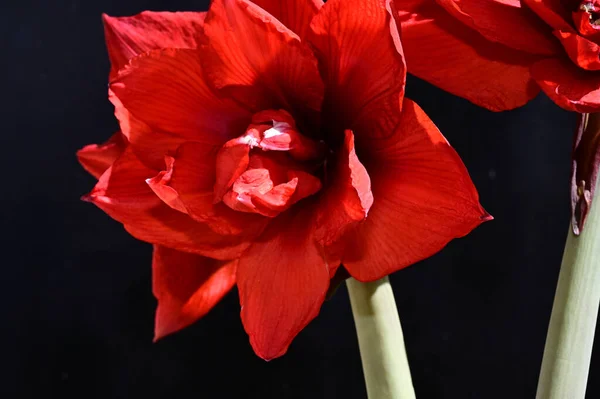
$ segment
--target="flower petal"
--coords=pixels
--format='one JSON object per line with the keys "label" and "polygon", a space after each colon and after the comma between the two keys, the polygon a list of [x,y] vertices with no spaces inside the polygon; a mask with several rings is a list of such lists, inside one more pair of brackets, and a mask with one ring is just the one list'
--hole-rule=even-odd
{"label": "flower petal", "polygon": [[563,31],[556,31],[555,34],[562,44],[571,60],[580,67],[586,70],[592,70],[590,71],[600,70],[600,46],[593,42],[577,34]]}
{"label": "flower petal", "polygon": [[158,301],[155,323],[155,341],[192,324],[210,311],[231,289],[234,285],[238,260],[221,261],[160,246],[155,244],[153,256],[153,293]]}
{"label": "flower petal", "polygon": [[490,41],[489,41],[454,18],[449,18],[445,10],[431,0],[419,0],[403,1],[397,0],[396,4],[399,10],[402,23],[402,41],[407,61],[409,72],[447,91],[493,111],[499,111],[511,109],[524,105],[539,93],[539,89],[529,75],[529,66],[540,58]]}
{"label": "flower petal", "polygon": [[305,39],[309,30],[312,19],[323,5],[323,0],[318,0],[252,0],[252,2],[262,8],[280,21],[284,25],[299,36],[303,40]]}
{"label": "flower petal", "polygon": [[523,7],[519,1],[502,1],[490,0],[486,1],[476,0],[436,0],[447,12],[466,25],[477,31],[490,41],[499,43],[511,48],[533,54],[548,55],[555,55],[560,53],[561,49],[552,34],[551,28],[538,18],[539,17],[528,9]]}
{"label": "flower petal", "polygon": [[319,76],[316,61],[309,47],[302,42],[298,36],[261,8],[246,0],[213,0],[207,16],[204,29],[206,39],[202,46],[202,62],[208,79],[215,88],[222,89],[252,111],[257,112],[267,109],[285,109],[291,112],[298,121],[305,121],[307,117],[313,119],[320,109],[323,95],[323,85]]}
{"label": "flower petal", "polygon": [[105,38],[111,63],[111,78],[116,77],[118,70],[125,66],[130,59],[147,51],[165,48],[196,48],[196,38],[203,25],[206,14],[205,12],[159,12],[145,11],[137,15],[125,17],[113,17],[103,14],[103,18],[105,33]]}
{"label": "flower petal", "polygon": [[375,201],[365,222],[351,232],[345,240],[347,244],[342,261],[351,275],[360,281],[373,281],[430,256],[442,249],[452,239],[464,236],[483,221],[492,219],[479,204],[477,192],[470,179],[467,171],[459,157],[424,112],[412,101],[405,99],[404,106],[401,116],[387,115],[398,123],[393,135],[384,140],[376,140],[368,150],[368,169],[372,179],[372,188]]}
{"label": "flower petal", "polygon": [[[335,125],[327,127],[327,130],[343,137],[344,129],[353,129],[358,138],[364,130],[377,130],[369,126],[361,126],[365,117],[378,112],[383,108],[400,109],[406,78],[406,69],[397,25],[392,15],[390,0],[328,0],[311,23],[312,34],[308,37],[319,60],[321,72],[327,88],[324,111],[330,121],[335,121]],[[372,118],[371,122],[382,122]]]}
{"label": "flower petal", "polygon": [[[163,49],[148,52],[131,60],[127,66],[119,71],[118,77],[111,82],[110,88],[128,112],[156,132],[163,133],[190,141],[221,145],[229,139],[241,135],[250,120],[251,115],[230,100],[218,97],[205,83],[197,49]],[[132,143],[136,142],[135,138],[129,138]]]}
{"label": "flower petal", "polygon": [[[573,28],[571,24],[571,12],[573,9],[569,10],[564,0],[520,0],[526,5],[554,29],[566,31],[573,31]],[[578,4],[580,0],[576,0]]]}
{"label": "flower petal", "polygon": [[122,223],[129,233],[140,240],[169,247],[186,252],[191,252],[219,259],[232,259],[238,257],[249,245],[244,236],[221,235],[214,232],[208,225],[196,222],[187,215],[171,208],[161,201],[148,186],[145,180],[154,176],[157,172],[147,167],[137,159],[129,146],[123,154],[100,178],[95,188],[83,199],[93,203],[106,212],[109,216]]}
{"label": "flower petal", "polygon": [[356,155],[354,144],[354,136],[351,130],[346,130],[344,144],[339,153],[337,167],[328,173],[331,177],[332,182],[320,199],[317,216],[315,237],[319,245],[323,247],[331,264],[330,269],[335,269],[339,264],[342,247],[338,245],[338,240],[349,230],[356,227],[359,223],[365,220],[373,203],[373,195],[371,191],[371,181],[367,171]]}
{"label": "flower petal", "polygon": [[329,285],[329,274],[327,266],[316,247],[312,237],[313,207],[304,205],[295,207],[277,217],[267,228],[259,240],[252,245],[240,260],[237,276],[241,307],[241,317],[246,331],[250,337],[250,342],[257,355],[266,360],[272,359],[283,355],[293,339],[319,312]]}
{"label": "flower petal", "polygon": [[182,138],[167,133],[156,131],[130,113],[123,105],[110,88],[109,91],[109,99],[115,108],[115,116],[119,122],[120,127],[122,132],[136,156],[143,164],[152,169],[159,170],[163,168],[165,156],[174,152],[185,140]]}
{"label": "flower petal", "polygon": [[180,146],[173,157],[166,157],[167,169],[147,181],[152,190],[168,205],[172,208],[187,214],[195,220],[206,224],[216,233],[224,235],[244,235],[248,241],[260,234],[268,220],[260,217],[236,212],[221,203],[215,204],[213,200],[213,187],[215,179],[215,170],[216,148],[189,141]]}
{"label": "flower petal", "polygon": [[537,63],[532,66],[531,71],[532,76],[545,93],[558,105],[568,110],[583,113],[587,113],[600,112],[600,75],[598,72],[586,71],[578,67],[567,59],[547,59]]}
{"label": "flower petal", "polygon": [[122,153],[124,151],[128,144],[127,140],[120,131],[114,134],[109,140],[104,143],[99,145],[95,144],[88,145],[77,151],[77,157],[83,168],[96,178],[99,178],[114,162]]}

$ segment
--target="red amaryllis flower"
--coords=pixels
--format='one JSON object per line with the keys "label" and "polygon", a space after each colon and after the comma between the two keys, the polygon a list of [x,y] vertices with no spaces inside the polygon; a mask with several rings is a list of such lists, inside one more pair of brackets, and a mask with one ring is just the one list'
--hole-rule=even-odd
{"label": "red amaryllis flower", "polygon": [[454,94],[495,111],[510,109],[523,105],[535,96],[540,88],[558,105],[568,110],[587,113],[600,111],[600,0],[396,0],[402,27],[404,48],[410,72]]}
{"label": "red amaryllis flower", "polygon": [[318,0],[276,1],[214,0],[208,13],[146,13],[126,18],[105,17],[106,38],[112,63],[110,94],[124,138],[119,134],[106,145],[85,147],[78,155],[84,166],[96,175],[106,168],[92,192],[85,197],[123,224],[134,237],[154,244],[153,291],[157,298],[156,339],[192,324],[212,307],[236,284],[239,290],[242,321],[256,353],[267,360],[284,354],[294,336],[318,314],[333,276],[342,269],[361,281],[375,280],[437,252],[453,238],[463,236],[489,217],[478,203],[478,195],[461,160],[423,111],[404,96],[405,66],[397,26],[389,0],[329,0],[325,6]]}

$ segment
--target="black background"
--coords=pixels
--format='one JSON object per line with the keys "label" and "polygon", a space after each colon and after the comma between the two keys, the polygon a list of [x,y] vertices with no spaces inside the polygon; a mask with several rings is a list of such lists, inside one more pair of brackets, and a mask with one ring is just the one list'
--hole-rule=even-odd
{"label": "black background", "polygon": [[[100,14],[127,15],[146,10],[205,10],[207,1],[159,0],[97,1],[3,1],[0,23],[2,90],[2,130],[0,134],[2,171],[0,205],[2,241],[0,392],[1,398],[241,398],[366,398],[352,318],[345,287],[323,306],[320,316],[298,336],[285,357],[266,363],[253,354],[240,322],[237,292],[232,292],[206,318],[181,332],[152,345],[154,302],[150,286],[150,246],[129,237],[122,227],[94,206],[78,201],[95,183],[77,164],[74,151],[86,144],[104,141],[117,127],[106,95],[108,66]],[[575,116],[559,109],[542,96],[519,110],[498,114],[490,113],[414,79],[409,79],[408,94],[426,110],[462,157],[480,193],[483,206],[496,217],[465,238],[453,242],[438,255],[391,276],[404,330],[416,391],[419,398],[533,398],[569,217],[568,189],[570,148]],[[587,398],[600,398],[600,360],[592,363]]]}

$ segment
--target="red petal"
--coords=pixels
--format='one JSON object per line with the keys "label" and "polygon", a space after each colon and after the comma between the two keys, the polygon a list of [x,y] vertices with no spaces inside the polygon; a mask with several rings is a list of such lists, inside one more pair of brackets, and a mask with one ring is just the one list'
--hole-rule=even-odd
{"label": "red petal", "polygon": [[576,12],[572,12],[573,20],[577,32],[586,38],[592,41],[596,42],[600,42],[600,25],[592,24],[590,18],[590,13],[579,8]]}
{"label": "red petal", "polygon": [[533,65],[531,71],[532,75],[545,93],[558,105],[568,110],[583,113],[587,113],[600,112],[600,73],[596,72],[586,71],[576,66],[567,59],[548,59],[539,62]]}
{"label": "red petal", "polygon": [[[128,66],[119,71],[119,75],[111,84],[111,89],[128,112],[156,132],[163,133],[190,141],[221,145],[229,139],[241,135],[250,120],[251,115],[236,105],[233,101],[216,96],[205,82],[197,50],[187,49],[164,49],[149,52],[132,59]],[[130,138],[132,144],[138,141]]]}
{"label": "red petal", "polygon": [[159,170],[163,168],[165,155],[173,153],[184,141],[182,138],[168,134],[152,130],[148,125],[137,118],[127,111],[121,102],[109,88],[109,99],[115,107],[115,115],[119,123],[122,132],[128,141],[133,151],[138,159],[147,166],[152,169]]}
{"label": "red petal", "polygon": [[247,144],[239,143],[234,139],[223,146],[219,151],[216,158],[216,180],[214,188],[214,202],[219,202],[237,179],[244,173],[248,167],[249,161],[250,148]]}
{"label": "red petal", "polygon": [[105,172],[124,151],[128,144],[127,140],[121,132],[117,132],[106,142],[99,145],[95,144],[91,144],[84,147],[77,152],[77,156],[79,161],[85,170],[95,177],[98,178]]}
{"label": "red petal", "polygon": [[175,159],[172,157],[167,156],[165,160],[167,167],[167,171],[162,171],[155,177],[145,180],[154,193],[166,204],[172,208],[188,215],[188,212],[184,204],[181,200],[177,191],[168,185],[172,176]]}
{"label": "red petal", "polygon": [[190,325],[205,315],[231,290],[235,283],[235,277],[238,260],[221,261],[183,252],[156,245],[154,249],[153,258],[153,293],[158,301],[155,324],[155,341],[163,337]]}
{"label": "red petal", "polygon": [[397,129],[385,140],[376,140],[368,150],[369,162],[367,167],[372,178],[372,188],[375,201],[365,222],[355,229],[347,239],[347,245],[343,260],[344,265],[352,276],[362,281],[375,280],[432,255],[440,250],[452,239],[464,236],[481,223],[491,218],[478,203],[478,195],[461,160],[425,113],[412,101],[405,99],[402,116],[390,115],[385,116],[397,121]]}
{"label": "red petal", "polygon": [[323,0],[295,0],[291,1],[273,0],[252,0],[252,2],[259,6],[275,17],[284,25],[299,36],[303,40],[304,40],[310,28],[310,23],[319,10],[323,5]]}
{"label": "red petal", "polygon": [[301,42],[298,36],[261,8],[246,0],[213,0],[204,27],[206,42],[202,46],[202,62],[209,80],[217,89],[223,89],[252,111],[257,112],[266,109],[276,109],[283,108],[293,113],[297,120],[306,120],[320,110],[323,94],[323,85],[318,72],[316,61],[309,47]]}
{"label": "red petal", "polygon": [[[571,12],[575,8],[569,9],[564,0],[520,0],[525,4],[554,29],[559,30],[570,31],[574,30],[571,24]],[[580,3],[576,0],[571,3]]]}
{"label": "red petal", "polygon": [[342,135],[340,124],[344,128],[352,128],[358,136],[368,128],[361,126],[362,120],[381,110],[390,108],[397,109],[401,106],[406,76],[406,69],[397,25],[391,14],[391,0],[328,0],[311,24],[312,33],[308,39],[315,48],[327,89],[324,113],[330,116],[328,120],[336,120],[336,126],[332,126],[328,129]]}
{"label": "red petal", "polygon": [[312,225],[313,219],[311,207],[305,206],[301,208],[297,205],[289,211],[278,216],[269,226],[261,238],[250,247],[240,260],[237,277],[240,297],[242,322],[250,338],[250,342],[257,355],[266,360],[272,359],[283,355],[293,339],[318,313],[329,285],[329,275],[327,266],[316,247],[312,235]]}
{"label": "red petal", "polygon": [[156,177],[147,181],[153,190],[166,204],[175,209],[187,214],[198,221],[206,224],[217,233],[224,235],[244,235],[249,240],[255,237],[261,232],[268,220],[255,215],[249,215],[236,212],[224,205],[213,203],[213,188],[215,177],[215,167],[216,149],[199,143],[188,142],[179,147],[174,157],[167,157],[167,170],[159,173]]}
{"label": "red petal", "polygon": [[123,154],[101,177],[93,191],[83,199],[95,204],[113,218],[124,224],[125,228],[135,237],[144,241],[165,246],[187,252],[191,252],[219,259],[232,259],[238,256],[250,245],[245,236],[225,236],[217,234],[206,224],[196,222],[187,215],[171,208],[161,201],[153,192],[147,184],[145,180],[156,175],[156,171],[148,168],[139,161],[129,147]]}
{"label": "red petal", "polygon": [[484,1],[478,0],[436,0],[440,5],[450,14],[463,23],[477,31],[490,41],[496,42],[512,48],[534,54],[547,55],[559,54],[562,50],[552,35],[552,29],[528,9],[522,7],[519,1],[510,2],[493,0]]}
{"label": "red petal", "polygon": [[577,34],[568,32],[557,31],[554,33],[563,45],[568,55],[572,61],[582,68],[588,70],[600,70],[600,46],[593,42]]}
{"label": "red petal", "polygon": [[407,61],[409,72],[447,91],[493,111],[507,110],[522,106],[537,95],[539,89],[529,75],[529,66],[540,58],[535,56],[489,41],[447,14],[440,6],[429,0],[407,1],[396,0],[396,5],[401,10],[400,17],[402,21],[402,40]]}
{"label": "red petal", "polygon": [[126,17],[113,17],[103,14],[103,18],[105,33],[105,38],[112,66],[111,71],[111,78],[116,77],[117,71],[126,65],[131,58],[151,50],[166,48],[196,48],[196,36],[201,29],[206,15],[206,12],[159,12],[145,11],[137,15]]}
{"label": "red petal", "polygon": [[338,156],[338,165],[329,178],[332,182],[321,198],[318,212],[316,236],[317,242],[325,248],[332,246],[348,229],[355,227],[357,223],[366,219],[373,202],[373,195],[371,191],[371,181],[367,171],[358,158],[355,151],[353,133],[347,129],[344,144]]}

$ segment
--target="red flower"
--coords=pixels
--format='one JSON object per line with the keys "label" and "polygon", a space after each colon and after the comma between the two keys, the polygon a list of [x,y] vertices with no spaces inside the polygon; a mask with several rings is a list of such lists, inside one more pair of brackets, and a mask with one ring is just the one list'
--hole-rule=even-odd
{"label": "red flower", "polygon": [[585,113],[600,112],[600,0],[396,0],[402,27],[404,49],[410,72],[448,91],[494,111],[510,109],[523,105],[535,96],[541,88],[552,100],[565,109]]}
{"label": "red flower", "polygon": [[478,195],[461,160],[423,111],[413,102],[404,98],[405,66],[396,24],[388,0],[329,0],[325,6],[318,0],[276,1],[214,0],[208,13],[145,13],[129,18],[104,17],[111,65],[110,99],[115,105],[126,147],[119,156],[112,144],[85,147],[79,154],[82,164],[95,174],[106,168],[92,192],[85,197],[121,223],[137,238],[154,244],[153,291],[159,302],[156,318],[156,339],[191,324],[206,313],[237,283],[240,297],[242,320],[256,354],[268,360],[283,355],[295,335],[317,315],[338,268],[363,281],[375,280],[436,253],[453,238],[463,236],[489,217],[478,203]]}

